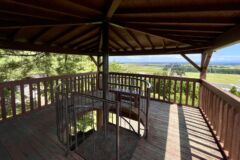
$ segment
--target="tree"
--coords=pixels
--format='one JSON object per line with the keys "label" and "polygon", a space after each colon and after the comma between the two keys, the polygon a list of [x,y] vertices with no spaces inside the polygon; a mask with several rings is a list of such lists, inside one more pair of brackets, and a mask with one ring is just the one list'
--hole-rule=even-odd
{"label": "tree", "polygon": [[24,51],[6,50],[0,49],[0,82],[21,79],[29,76],[36,75],[45,75],[50,76],[55,75],[68,74],[84,72],[93,71],[97,70],[95,66],[88,56],[76,55],[57,54],[45,52],[36,52]]}
{"label": "tree", "polygon": [[127,68],[120,64],[120,63],[113,61],[114,62],[110,63],[109,70],[111,72],[127,72]]}
{"label": "tree", "polygon": [[235,95],[240,97],[240,90],[239,92],[235,86],[233,86],[230,90],[229,92]]}

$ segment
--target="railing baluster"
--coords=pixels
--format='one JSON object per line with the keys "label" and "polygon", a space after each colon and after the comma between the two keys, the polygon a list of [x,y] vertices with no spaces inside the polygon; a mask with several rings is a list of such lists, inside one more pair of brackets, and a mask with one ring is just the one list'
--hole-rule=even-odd
{"label": "railing baluster", "polygon": [[25,105],[25,101],[24,88],[24,84],[20,84],[20,89],[21,99],[21,103],[22,113],[25,113],[26,110]]}
{"label": "railing baluster", "polygon": [[6,117],[6,112],[5,99],[4,91],[4,87],[1,86],[0,90],[1,104],[1,113],[2,117],[0,117],[4,120],[5,120],[7,116]]}
{"label": "railing baluster", "polygon": [[40,84],[40,80],[37,84],[37,91],[38,95],[37,93],[38,101],[38,108],[42,107],[41,106],[41,95]]}
{"label": "railing baluster", "polygon": [[29,88],[30,102],[30,109],[31,111],[34,110],[33,96],[33,86],[32,85],[34,84],[30,83],[29,84]]}

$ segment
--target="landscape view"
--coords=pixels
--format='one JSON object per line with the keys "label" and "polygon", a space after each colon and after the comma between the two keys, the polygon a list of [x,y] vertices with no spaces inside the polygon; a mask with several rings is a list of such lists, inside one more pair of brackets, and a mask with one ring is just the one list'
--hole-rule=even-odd
{"label": "landscape view", "polygon": [[[95,65],[88,56],[76,55],[61,55],[52,53],[42,52],[16,51],[12,50],[0,50],[0,82],[30,78],[44,77],[48,76],[89,72],[93,72],[97,70]],[[186,61],[180,56],[168,56],[144,56],[110,57],[110,64],[109,66],[110,72],[119,72],[132,73],[149,74],[165,76],[173,76],[182,77],[199,78],[199,71]],[[239,97],[240,95],[240,59],[237,53],[239,51],[240,45],[239,44],[217,51],[218,53],[214,53],[207,72],[207,81],[208,81],[221,88],[234,94]],[[198,60],[201,59],[199,55],[190,55],[188,56]],[[199,66],[200,61],[196,61]]]}

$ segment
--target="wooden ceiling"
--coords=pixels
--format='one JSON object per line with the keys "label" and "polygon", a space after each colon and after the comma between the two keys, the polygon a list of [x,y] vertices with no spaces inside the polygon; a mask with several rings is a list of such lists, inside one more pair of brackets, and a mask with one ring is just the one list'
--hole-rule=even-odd
{"label": "wooden ceiling", "polygon": [[101,55],[102,49],[102,23],[109,23],[109,35],[108,39],[110,55],[131,55],[164,54],[195,53],[208,49],[216,48],[232,42],[239,40],[240,4],[240,0],[139,0],[73,0],[0,0],[0,48],[27,50],[53,52],[61,53],[95,55]]}

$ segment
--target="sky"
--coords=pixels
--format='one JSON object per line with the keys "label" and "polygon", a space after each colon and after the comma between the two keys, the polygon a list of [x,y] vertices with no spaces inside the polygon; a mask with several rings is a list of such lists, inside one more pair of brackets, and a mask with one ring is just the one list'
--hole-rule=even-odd
{"label": "sky", "polygon": [[[114,61],[119,62],[127,62],[125,63],[132,62],[136,62],[155,63],[183,63],[187,62],[184,58],[179,55],[149,55],[147,56],[111,56],[110,58],[110,62]],[[211,59],[210,64],[218,64],[225,63],[223,64],[229,63],[240,64],[240,43],[224,48],[220,49],[213,53],[213,55]],[[200,63],[201,55],[199,54],[190,54],[192,55],[188,55],[191,59],[197,63]]]}

